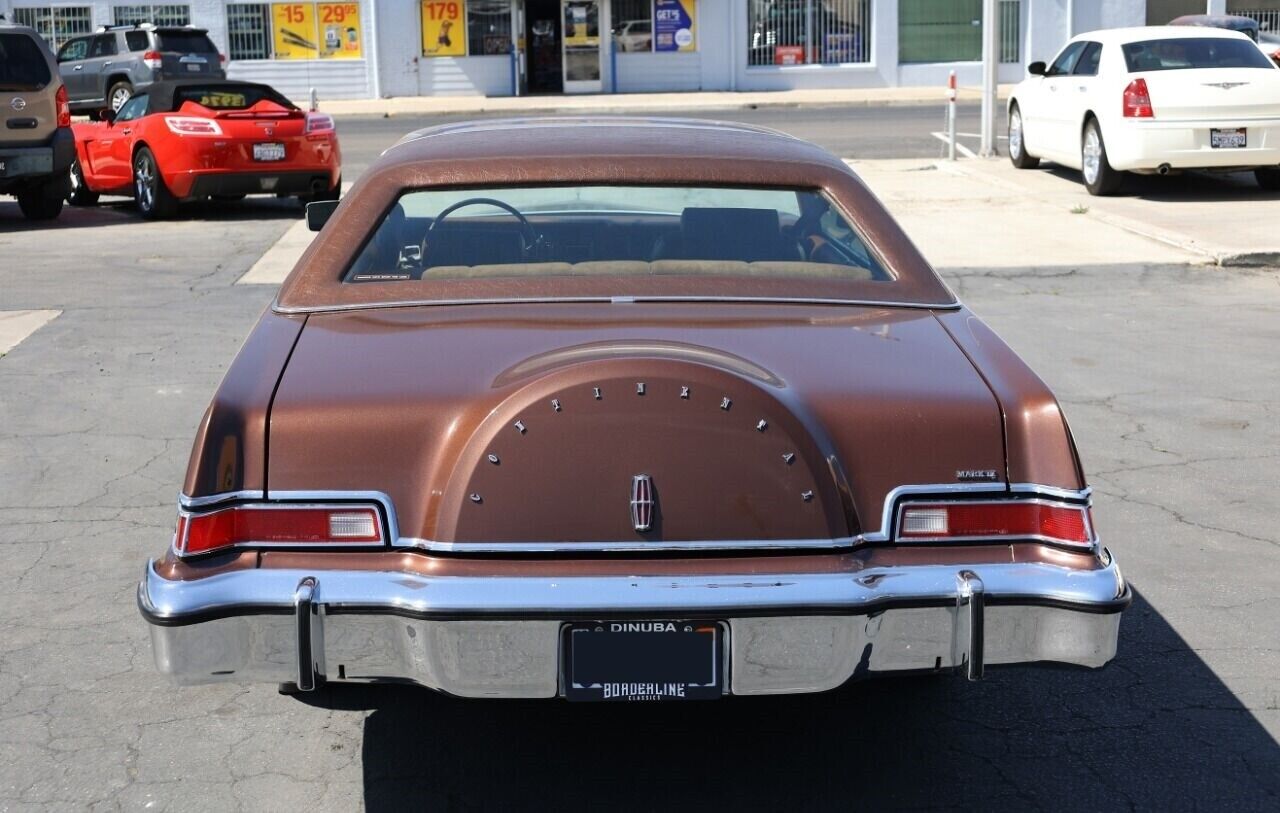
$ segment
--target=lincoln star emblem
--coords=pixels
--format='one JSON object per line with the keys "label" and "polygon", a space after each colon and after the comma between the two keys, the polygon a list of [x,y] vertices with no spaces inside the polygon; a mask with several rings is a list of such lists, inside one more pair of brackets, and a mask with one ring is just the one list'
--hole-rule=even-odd
{"label": "lincoln star emblem", "polygon": [[1204,86],[1217,87],[1225,90],[1229,90],[1235,87],[1250,84],[1247,82],[1221,82],[1219,83],[1203,83]]}
{"label": "lincoln star emblem", "polygon": [[27,102],[23,97],[16,96],[11,99],[10,104],[13,110],[18,111],[25,109]]}
{"label": "lincoln star emblem", "polygon": [[633,526],[636,531],[644,532],[652,529],[655,510],[655,500],[651,477],[647,473],[633,476],[630,505],[631,515]]}

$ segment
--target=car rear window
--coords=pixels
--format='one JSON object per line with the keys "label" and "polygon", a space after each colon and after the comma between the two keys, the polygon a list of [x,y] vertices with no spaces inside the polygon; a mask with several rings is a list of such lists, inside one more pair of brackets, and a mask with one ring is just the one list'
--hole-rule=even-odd
{"label": "car rear window", "polygon": [[664,275],[885,281],[893,279],[844,214],[820,190],[742,187],[611,186],[595,185],[420,190],[403,193],[376,229],[343,278],[347,283],[499,277]]}
{"label": "car rear window", "polygon": [[1224,68],[1252,68],[1275,69],[1273,64],[1256,45],[1248,41],[1224,37],[1192,37],[1151,40],[1124,44],[1122,49],[1129,72],[1142,72],[1183,69]]}
{"label": "car rear window", "polygon": [[216,53],[216,48],[204,32],[186,31],[160,31],[157,35],[159,49],[163,52],[188,53],[200,53],[205,54]]}
{"label": "car rear window", "polygon": [[0,91],[29,91],[41,89],[51,81],[52,76],[43,50],[34,38],[25,34],[13,34],[5,33],[0,35]]}
{"label": "car rear window", "polygon": [[218,110],[235,110],[248,108],[265,99],[288,108],[295,107],[289,100],[269,87],[249,85],[243,86],[232,86],[216,85],[211,86],[192,85],[175,88],[172,107],[177,111],[185,102],[193,102],[208,108]]}

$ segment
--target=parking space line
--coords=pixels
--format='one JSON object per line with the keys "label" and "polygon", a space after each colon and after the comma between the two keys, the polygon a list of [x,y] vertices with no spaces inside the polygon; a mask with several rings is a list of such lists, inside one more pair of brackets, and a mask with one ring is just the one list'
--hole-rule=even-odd
{"label": "parking space line", "polygon": [[280,284],[291,271],[301,255],[310,244],[315,235],[309,229],[305,220],[299,220],[286,231],[254,264],[235,284]]}
{"label": "parking space line", "polygon": [[62,310],[14,310],[12,311],[0,311],[0,357],[5,355],[40,328],[61,314]]}
{"label": "parking space line", "polygon": [[[956,147],[957,152],[964,157],[971,158],[977,158],[976,154],[969,148],[957,140]],[[942,132],[932,132],[931,135],[946,144],[948,144],[949,140],[946,134]]]}

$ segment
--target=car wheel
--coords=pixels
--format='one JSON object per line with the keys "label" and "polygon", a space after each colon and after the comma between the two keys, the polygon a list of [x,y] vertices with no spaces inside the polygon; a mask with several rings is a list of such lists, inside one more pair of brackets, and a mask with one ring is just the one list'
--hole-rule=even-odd
{"label": "car wheel", "polygon": [[1019,106],[1015,104],[1010,108],[1008,127],[1009,153],[1012,164],[1019,169],[1033,169],[1039,166],[1040,159],[1029,154],[1026,149],[1023,132],[1023,124]]}
{"label": "car wheel", "polygon": [[1256,181],[1262,189],[1270,191],[1280,191],[1280,169],[1276,168],[1259,168],[1254,171]]}
{"label": "car wheel", "polygon": [[66,198],[67,202],[74,206],[91,206],[97,203],[99,199],[99,194],[91,190],[86,186],[81,165],[77,159],[73,159],[68,172],[68,190]]}
{"label": "car wheel", "polygon": [[1112,168],[1107,158],[1105,145],[1097,119],[1089,119],[1085,125],[1082,140],[1081,155],[1082,173],[1085,185],[1090,194],[1100,196],[1112,195],[1118,192],[1123,182],[1123,173]]}
{"label": "car wheel", "polygon": [[153,153],[146,147],[141,147],[135,156],[133,161],[134,192],[139,212],[147,219],[157,219],[172,216],[177,210],[177,199],[168,189],[160,172]]}
{"label": "car wheel", "polygon": [[28,220],[49,220],[57,217],[61,212],[66,194],[65,181],[64,176],[59,176],[47,178],[31,184],[17,192],[17,200],[21,211]]}
{"label": "car wheel", "polygon": [[133,96],[133,89],[130,83],[126,81],[120,81],[113,84],[110,88],[107,95],[107,101],[111,110],[116,112]]}

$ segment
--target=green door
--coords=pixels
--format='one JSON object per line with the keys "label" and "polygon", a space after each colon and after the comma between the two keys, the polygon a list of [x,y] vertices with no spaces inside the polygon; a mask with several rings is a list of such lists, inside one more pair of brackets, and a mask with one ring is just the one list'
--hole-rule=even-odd
{"label": "green door", "polygon": [[899,0],[899,63],[918,63],[968,61],[980,61],[982,48],[981,36],[982,0]]}

